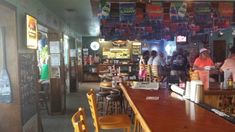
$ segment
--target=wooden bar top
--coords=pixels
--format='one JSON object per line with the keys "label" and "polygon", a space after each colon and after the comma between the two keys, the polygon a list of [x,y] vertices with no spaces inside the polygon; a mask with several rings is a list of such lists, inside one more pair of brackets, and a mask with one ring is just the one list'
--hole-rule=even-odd
{"label": "wooden bar top", "polygon": [[[132,89],[124,83],[122,82],[121,87],[125,96],[133,110],[135,114],[140,118],[140,122],[145,132],[235,132],[235,124],[234,124],[211,112],[207,110],[188,100],[181,99],[177,94],[173,93],[167,89],[151,90]],[[159,97],[159,100],[146,100],[146,97]]]}

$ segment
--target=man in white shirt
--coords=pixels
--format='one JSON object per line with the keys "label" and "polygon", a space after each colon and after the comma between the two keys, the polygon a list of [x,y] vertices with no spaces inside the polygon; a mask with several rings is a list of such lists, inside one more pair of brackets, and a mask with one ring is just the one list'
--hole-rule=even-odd
{"label": "man in white shirt", "polygon": [[162,80],[164,77],[164,69],[165,63],[164,56],[162,52],[159,52],[157,56],[153,59],[152,64],[152,65],[156,65],[158,70],[158,75]]}
{"label": "man in white shirt", "polygon": [[151,50],[151,55],[149,59],[148,60],[147,64],[150,65],[152,65],[153,61],[153,60],[157,55],[157,53],[154,49],[152,52]]}
{"label": "man in white shirt", "polygon": [[152,66],[151,67],[151,72],[152,76],[157,77],[158,77],[158,69],[155,61],[153,61],[154,59],[155,57],[156,59],[157,53],[154,49],[152,52],[151,50],[151,56],[148,61],[148,65]]}

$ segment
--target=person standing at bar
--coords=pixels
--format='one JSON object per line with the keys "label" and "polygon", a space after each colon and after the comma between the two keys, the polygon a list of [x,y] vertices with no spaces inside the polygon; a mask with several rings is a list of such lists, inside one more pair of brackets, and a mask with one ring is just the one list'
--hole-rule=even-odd
{"label": "person standing at bar", "polygon": [[145,62],[146,65],[149,59],[150,55],[150,54],[148,50],[146,51],[144,51],[143,54],[143,58]]}
{"label": "person standing at bar", "polygon": [[154,49],[153,51],[152,49],[151,54],[147,62],[146,68],[147,72],[147,75],[149,79],[147,80],[151,81],[153,76],[155,76],[153,74],[153,70],[157,71],[155,70],[157,70],[157,66],[153,66],[152,63],[153,65],[153,60],[157,55],[157,53]]}
{"label": "person standing at bar", "polygon": [[150,63],[148,62],[151,66],[151,71],[153,78],[158,78],[158,70],[157,59],[158,55],[157,51],[153,50],[151,53],[151,57],[150,57],[149,61],[152,61]]}
{"label": "person standing at bar", "polygon": [[224,72],[227,70],[229,70],[230,73],[232,73],[233,81],[235,81],[235,46],[234,46],[230,48],[230,51],[231,55],[225,60],[223,65],[222,65],[220,69]]}
{"label": "person standing at bar", "polygon": [[211,58],[210,58],[208,49],[204,48],[202,48],[201,50],[200,48],[199,54],[200,52],[199,57],[198,56],[194,62],[193,67],[194,71],[195,69],[199,74],[199,79],[203,82],[204,86],[204,90],[207,90],[209,87],[209,70],[211,70],[206,67],[210,67],[209,68],[215,65],[214,64],[214,63]]}

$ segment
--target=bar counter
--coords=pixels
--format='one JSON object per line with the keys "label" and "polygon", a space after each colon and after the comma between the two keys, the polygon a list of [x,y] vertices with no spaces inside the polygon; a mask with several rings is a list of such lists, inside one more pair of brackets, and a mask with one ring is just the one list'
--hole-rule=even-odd
{"label": "bar counter", "polygon": [[235,95],[235,89],[234,88],[230,88],[229,90],[229,88],[225,89],[224,88],[220,88],[220,84],[217,82],[213,83],[210,83],[209,89],[204,91],[204,94],[207,95]]}
{"label": "bar counter", "polygon": [[231,115],[235,116],[235,89],[233,88],[228,89],[220,88],[220,87],[219,83],[210,83],[210,85],[209,89],[204,91],[204,100],[203,102],[208,105],[217,109]]}
{"label": "bar counter", "polygon": [[[139,121],[144,132],[220,132],[224,131],[229,132],[235,132],[235,124],[232,123],[211,112],[188,100],[181,99],[181,97],[165,88],[161,88],[158,90],[149,90],[133,89],[125,83],[123,83],[120,85],[129,104],[130,105]],[[155,97],[160,98],[157,100],[147,100],[146,97]]]}

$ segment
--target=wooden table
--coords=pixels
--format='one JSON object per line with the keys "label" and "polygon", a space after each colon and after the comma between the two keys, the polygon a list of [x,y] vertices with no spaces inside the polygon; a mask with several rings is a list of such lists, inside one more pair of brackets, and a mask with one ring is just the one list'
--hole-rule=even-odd
{"label": "wooden table", "polygon": [[[153,90],[147,90],[133,89],[123,83],[120,85],[128,102],[132,108],[135,114],[139,119],[141,125],[145,132],[235,132],[235,125],[230,122],[207,110],[188,100],[184,100],[175,96],[175,93],[171,93],[168,89],[160,89],[155,91]],[[159,97],[159,100],[146,100],[146,97],[150,96],[155,97]]]}

